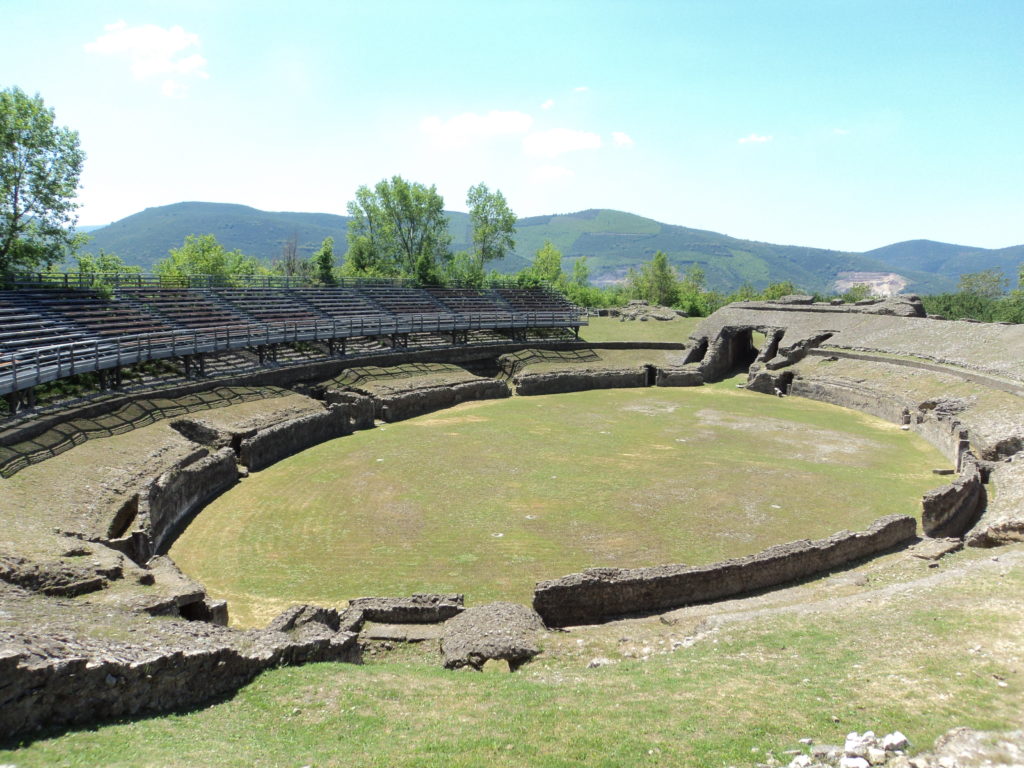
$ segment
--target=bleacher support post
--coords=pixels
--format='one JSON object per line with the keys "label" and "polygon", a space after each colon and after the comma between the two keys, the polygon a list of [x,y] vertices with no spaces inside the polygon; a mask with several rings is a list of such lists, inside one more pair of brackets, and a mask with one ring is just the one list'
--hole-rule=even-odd
{"label": "bleacher support post", "polygon": [[408,348],[409,342],[408,334],[402,333],[390,334],[391,343],[393,348]]}
{"label": "bleacher support post", "polygon": [[10,392],[4,396],[8,406],[9,414],[13,415],[23,410],[35,407],[36,403],[35,391],[32,387],[26,389]]}

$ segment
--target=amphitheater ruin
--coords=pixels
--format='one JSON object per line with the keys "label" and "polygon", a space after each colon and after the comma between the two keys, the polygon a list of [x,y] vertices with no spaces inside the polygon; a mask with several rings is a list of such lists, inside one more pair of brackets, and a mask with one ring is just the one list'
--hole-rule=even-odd
{"label": "amphitheater ruin", "polygon": [[[380,284],[317,289],[174,289],[143,285],[120,287],[111,301],[82,290],[29,287],[0,292],[0,386],[10,410],[0,438],[0,736],[194,706],[240,688],[268,667],[325,660],[358,662],[365,623],[443,624],[444,664],[479,667],[489,658],[505,659],[514,669],[537,654],[537,628],[597,623],[786,586],[892,550],[934,541],[943,549],[998,546],[1024,540],[1024,327],[928,318],[911,295],[838,306],[800,297],[728,305],[703,321],[690,337],[673,344],[587,343],[577,337],[586,315],[543,289],[432,289]],[[297,604],[257,631],[228,628],[228,606],[180,571],[166,553],[171,543],[208,502],[252,473],[319,443],[470,400],[620,387],[689,387],[720,379],[745,370],[747,388],[770,397],[803,397],[863,411],[918,434],[945,454],[954,470],[950,482],[923,497],[920,532],[912,514],[880,517],[866,530],[773,546],[751,556],[704,566],[593,569],[556,578],[539,573],[532,609],[506,604],[466,609],[459,594],[421,594],[354,598],[343,608]],[[37,387],[91,372],[104,390],[100,396],[46,405],[35,398]],[[608,362],[601,353],[631,349],[630,363]]]}

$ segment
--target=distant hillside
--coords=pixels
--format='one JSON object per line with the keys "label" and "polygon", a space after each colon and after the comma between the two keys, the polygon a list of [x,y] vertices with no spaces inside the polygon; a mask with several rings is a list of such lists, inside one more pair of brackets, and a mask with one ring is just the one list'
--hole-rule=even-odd
{"label": "distant hillside", "polygon": [[269,261],[281,256],[283,246],[293,237],[297,238],[300,255],[308,257],[319,247],[325,237],[330,236],[343,248],[348,217],[318,213],[267,212],[241,205],[197,202],[184,202],[160,207],[149,208],[89,233],[92,239],[84,250],[95,252],[101,249],[118,255],[128,263],[150,269],[154,262],[166,256],[170,249],[180,246],[188,234],[212,234],[228,249],[240,249],[245,253]]}
{"label": "distant hillside", "polygon": [[1001,249],[984,249],[925,240],[912,240],[886,246],[868,252],[863,255],[881,260],[891,265],[894,270],[914,270],[945,275],[957,280],[959,275],[996,268],[1002,270],[1013,286],[1017,284],[1019,267],[1024,263],[1024,244]]}
{"label": "distant hillside", "polygon": [[[954,289],[959,274],[997,266],[1015,275],[1017,264],[1024,262],[1024,245],[995,251],[923,241],[896,244],[862,254],[742,240],[718,233],[665,224],[633,214],[605,209],[593,209],[575,213],[524,218],[517,223],[516,253],[493,266],[504,273],[519,271],[548,239],[570,260],[586,255],[594,284],[605,284],[623,279],[629,268],[638,266],[662,249],[681,272],[694,263],[705,270],[710,287],[729,292],[746,281],[759,289],[771,282],[790,280],[802,290],[826,292],[846,273],[878,274],[887,280],[895,272],[910,292],[933,293]],[[284,245],[294,236],[301,256],[310,256],[326,236],[334,236],[339,252],[344,248],[348,217],[334,214],[260,211],[247,206],[215,203],[185,202],[145,210],[92,232],[88,250],[115,252],[128,262],[148,268],[191,234],[212,234],[229,249],[237,249],[269,262],[280,257]],[[468,248],[472,237],[467,213],[447,213],[455,250]]]}

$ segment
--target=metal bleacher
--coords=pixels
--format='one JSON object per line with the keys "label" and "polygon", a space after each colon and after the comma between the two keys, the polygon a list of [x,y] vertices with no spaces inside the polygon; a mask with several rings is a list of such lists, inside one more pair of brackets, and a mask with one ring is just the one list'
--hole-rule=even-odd
{"label": "metal bleacher", "polygon": [[453,344],[466,344],[468,332],[487,331],[522,339],[531,328],[576,328],[587,323],[580,309],[544,288],[422,288],[399,281],[349,281],[338,287],[281,286],[234,286],[191,288],[162,284],[158,278],[133,276],[132,282],[104,291],[70,286],[66,275],[62,281],[22,283],[0,292],[0,395],[6,395],[11,412],[20,406],[19,393],[29,393],[38,385],[86,372],[108,373],[138,362],[171,358],[200,359],[208,353],[248,349],[260,350],[300,342],[326,342],[331,353],[346,349],[346,341],[353,340],[352,355],[363,340],[389,338],[394,346],[408,346],[410,336],[420,339],[419,344],[434,345],[446,337]]}

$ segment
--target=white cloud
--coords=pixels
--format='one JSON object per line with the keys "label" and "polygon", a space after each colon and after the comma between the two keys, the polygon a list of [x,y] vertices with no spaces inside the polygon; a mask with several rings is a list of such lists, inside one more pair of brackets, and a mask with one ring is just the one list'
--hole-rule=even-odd
{"label": "white cloud", "polygon": [[612,132],[612,138],[615,144],[615,145],[624,147],[629,146],[633,146],[635,142],[629,135],[623,132]]}
{"label": "white cloud", "polygon": [[594,133],[561,128],[557,128],[533,133],[524,137],[522,142],[524,153],[530,156],[553,158],[568,152],[601,148],[602,144],[600,136]]}
{"label": "white cloud", "polygon": [[749,136],[739,139],[737,142],[741,144],[754,143],[760,144],[772,141],[773,137],[771,136],[759,135],[755,133],[751,133]]}
{"label": "white cloud", "polygon": [[200,46],[199,36],[185,31],[181,26],[164,28],[151,24],[129,27],[124,20],[105,26],[105,34],[84,45],[85,52],[129,59],[131,73],[136,80],[145,80],[149,78],[163,76],[161,91],[168,96],[183,96],[187,90],[185,78],[209,79],[209,75],[206,71],[207,59],[198,53],[188,51]]}
{"label": "white cloud", "polygon": [[553,182],[572,177],[575,174],[569,169],[561,166],[551,165],[536,166],[531,172],[530,176],[531,180],[537,183],[544,183]]}
{"label": "white cloud", "polygon": [[541,110],[548,110],[552,108],[555,104],[554,100],[549,98],[541,104]]}
{"label": "white cloud", "polygon": [[574,92],[576,92],[580,93],[589,91],[589,87],[585,86],[579,86],[574,88]]}
{"label": "white cloud", "polygon": [[531,116],[521,112],[493,110],[484,115],[473,113],[465,113],[443,120],[436,116],[430,116],[423,119],[420,124],[421,130],[430,136],[437,145],[446,148],[461,148],[476,140],[496,136],[525,133],[532,126],[533,120]]}

